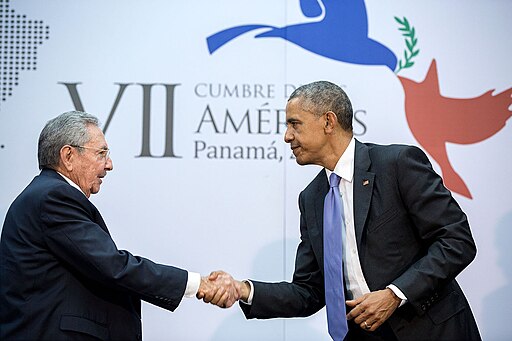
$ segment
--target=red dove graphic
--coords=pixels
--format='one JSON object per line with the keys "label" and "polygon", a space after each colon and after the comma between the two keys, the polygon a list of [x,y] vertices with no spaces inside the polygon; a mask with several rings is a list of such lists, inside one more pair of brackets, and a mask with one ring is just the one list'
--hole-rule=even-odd
{"label": "red dove graphic", "polygon": [[512,112],[509,108],[512,103],[512,87],[493,96],[494,88],[477,97],[464,99],[444,97],[440,92],[436,62],[434,58],[424,80],[420,83],[398,76],[403,86],[405,93],[405,109],[407,121],[412,133],[421,146],[427,151],[440,166],[444,181],[447,188],[468,198],[472,198],[470,191],[463,180],[452,166],[447,154],[446,143],[469,144],[480,142],[494,135],[504,127],[506,122],[511,117]]}

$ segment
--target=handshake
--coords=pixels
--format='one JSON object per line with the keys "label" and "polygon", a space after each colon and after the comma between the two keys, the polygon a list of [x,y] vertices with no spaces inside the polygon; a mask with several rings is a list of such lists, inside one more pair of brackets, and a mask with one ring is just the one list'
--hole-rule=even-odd
{"label": "handshake", "polygon": [[207,277],[201,277],[201,281],[199,289],[196,295],[197,299],[201,299],[206,303],[210,303],[222,308],[230,308],[236,301],[241,300],[247,302],[251,289],[249,283],[235,280],[231,275],[223,271],[214,271]]}

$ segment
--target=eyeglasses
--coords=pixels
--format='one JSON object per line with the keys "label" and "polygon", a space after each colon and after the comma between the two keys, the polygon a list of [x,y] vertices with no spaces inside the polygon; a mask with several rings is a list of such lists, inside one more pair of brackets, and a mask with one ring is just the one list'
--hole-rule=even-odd
{"label": "eyeglasses", "polygon": [[105,160],[107,160],[110,156],[110,149],[106,148],[95,148],[82,146],[76,145],[70,145],[71,147],[84,149],[88,149],[98,151],[98,155],[100,159]]}

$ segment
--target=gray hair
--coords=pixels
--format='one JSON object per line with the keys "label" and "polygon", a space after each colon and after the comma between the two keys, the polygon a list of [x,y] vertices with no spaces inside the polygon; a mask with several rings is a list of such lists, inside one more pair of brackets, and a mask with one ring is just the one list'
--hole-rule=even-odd
{"label": "gray hair", "polygon": [[66,112],[47,122],[40,135],[38,145],[38,153],[39,169],[48,168],[54,169],[59,165],[61,148],[66,145],[81,146],[89,142],[90,138],[88,132],[88,125],[98,126],[100,121],[94,116],[84,112],[74,111]]}
{"label": "gray hair", "polygon": [[350,100],[345,92],[337,85],[327,81],[318,81],[298,87],[290,96],[289,101],[297,97],[301,102],[303,110],[308,111],[319,117],[330,110],[335,113],[341,126],[345,131],[352,132],[353,128],[352,126],[353,112],[352,106]]}

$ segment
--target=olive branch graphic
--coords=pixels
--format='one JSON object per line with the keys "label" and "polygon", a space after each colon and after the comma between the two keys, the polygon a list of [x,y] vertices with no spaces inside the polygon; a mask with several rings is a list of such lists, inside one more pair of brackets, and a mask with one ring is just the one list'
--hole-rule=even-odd
{"label": "olive branch graphic", "polygon": [[411,27],[406,17],[402,19],[395,17],[393,18],[402,26],[398,29],[404,33],[401,34],[405,37],[406,49],[404,49],[404,62],[401,58],[399,61],[398,68],[395,72],[397,75],[401,70],[412,67],[414,65],[414,61],[411,60],[418,55],[420,50],[415,48],[417,44],[417,39],[415,35],[415,31],[414,27]]}

